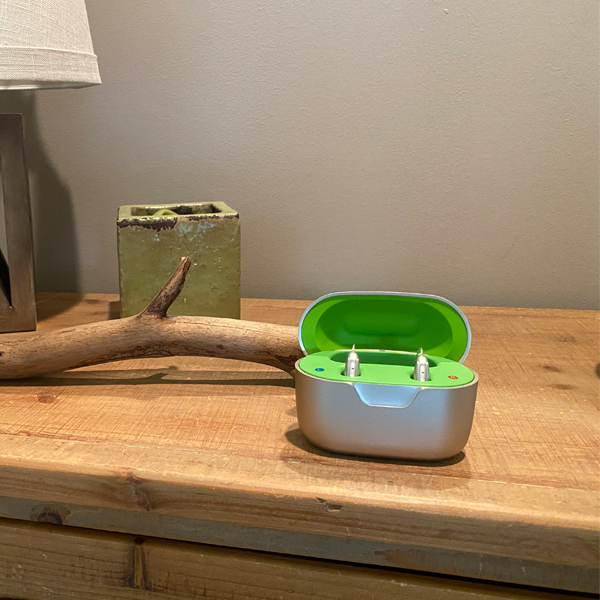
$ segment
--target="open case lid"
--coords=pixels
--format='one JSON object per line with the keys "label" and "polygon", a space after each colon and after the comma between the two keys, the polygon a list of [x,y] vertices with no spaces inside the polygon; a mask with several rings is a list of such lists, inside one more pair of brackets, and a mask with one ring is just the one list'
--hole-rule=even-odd
{"label": "open case lid", "polygon": [[299,342],[304,354],[337,349],[347,349],[355,345],[357,349],[377,349],[416,352],[422,347],[425,354],[446,358],[462,363],[469,352],[471,340],[471,330],[465,315],[455,304],[439,296],[390,292],[342,292],[325,295],[312,302],[302,316],[299,326]]}

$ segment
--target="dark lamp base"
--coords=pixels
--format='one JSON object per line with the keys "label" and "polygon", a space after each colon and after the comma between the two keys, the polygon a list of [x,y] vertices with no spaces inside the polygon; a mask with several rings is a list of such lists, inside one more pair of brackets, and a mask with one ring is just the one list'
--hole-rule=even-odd
{"label": "dark lamp base", "polygon": [[0,114],[0,180],[2,191],[6,229],[7,257],[0,251],[0,333],[35,330],[37,321],[35,298],[33,264],[33,243],[30,201],[24,151],[23,124],[22,116],[18,114]]}

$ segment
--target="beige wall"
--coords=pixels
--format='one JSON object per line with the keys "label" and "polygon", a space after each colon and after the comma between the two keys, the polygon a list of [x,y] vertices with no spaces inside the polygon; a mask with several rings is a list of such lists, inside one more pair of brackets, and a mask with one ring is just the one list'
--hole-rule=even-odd
{"label": "beige wall", "polygon": [[312,298],[334,290],[365,289],[416,291],[439,294],[464,304],[591,308],[598,304],[598,3],[594,0],[308,0],[293,2],[278,0],[88,0],[89,17],[104,84],[98,88],[1,94],[0,110],[26,114],[35,218],[38,290],[117,291],[116,214],[119,204],[172,201],[223,200],[242,213],[244,296]]}

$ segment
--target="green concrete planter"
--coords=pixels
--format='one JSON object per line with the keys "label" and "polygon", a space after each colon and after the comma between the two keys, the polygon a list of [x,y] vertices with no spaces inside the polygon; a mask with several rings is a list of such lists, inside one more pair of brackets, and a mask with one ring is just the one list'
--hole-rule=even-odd
{"label": "green concrete planter", "polygon": [[117,220],[121,317],[134,315],[145,308],[176,268],[182,256],[190,256],[192,261],[184,289],[168,313],[174,315],[195,315],[240,318],[240,233],[239,214],[222,202],[149,205],[128,205],[120,207]]}

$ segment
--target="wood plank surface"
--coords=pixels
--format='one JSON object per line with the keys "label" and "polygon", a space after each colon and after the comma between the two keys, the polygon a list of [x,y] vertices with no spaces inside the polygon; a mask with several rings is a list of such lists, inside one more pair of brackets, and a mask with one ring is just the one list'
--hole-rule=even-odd
{"label": "wood plank surface", "polygon": [[397,600],[410,599],[433,600],[500,600],[504,599],[539,600],[565,600],[569,598],[590,598],[578,594],[550,592],[532,588],[520,589],[513,586],[487,584],[470,580],[419,575],[413,572],[367,567],[210,546],[88,531],[79,529],[0,520],[0,594],[32,600],[61,599],[147,599],[308,600],[314,599],[345,600]]}
{"label": "wood plank surface", "polygon": [[[480,383],[473,432],[464,453],[444,463],[422,463],[340,456],[319,450],[304,440],[296,422],[293,383],[289,376],[270,367],[224,360],[179,357],[113,363],[20,382],[6,382],[0,389],[0,516],[57,522],[79,526],[375,564],[477,578],[595,593],[598,589],[599,472],[598,457],[598,316],[597,312],[464,307],[473,331],[473,345],[466,364],[480,375]],[[41,331],[104,319],[118,313],[117,296],[44,294],[38,300]],[[295,325],[307,301],[247,300],[242,303],[242,318]]]}

